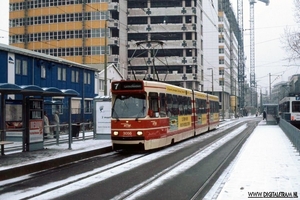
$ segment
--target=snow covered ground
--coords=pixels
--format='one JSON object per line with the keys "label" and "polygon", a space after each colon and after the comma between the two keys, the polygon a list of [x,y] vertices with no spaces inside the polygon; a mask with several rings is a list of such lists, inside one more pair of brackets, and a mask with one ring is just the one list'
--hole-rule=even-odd
{"label": "snow covered ground", "polygon": [[259,125],[250,136],[235,159],[218,180],[214,186],[206,196],[205,199],[232,200],[238,199],[259,198],[276,198],[281,197],[300,198],[300,158],[299,154],[280,127],[276,125],[266,125],[265,121],[261,121]]}

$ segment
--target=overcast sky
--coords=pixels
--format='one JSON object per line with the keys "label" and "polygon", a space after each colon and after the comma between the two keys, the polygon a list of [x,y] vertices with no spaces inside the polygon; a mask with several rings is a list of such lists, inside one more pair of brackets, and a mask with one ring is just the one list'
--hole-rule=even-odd
{"label": "overcast sky", "polygon": [[0,0],[0,11],[1,15],[0,30],[0,43],[8,44],[8,28],[9,10],[9,0]]}
{"label": "overcast sky", "polygon": [[[261,1],[258,0],[254,7],[255,19],[255,69],[258,88],[262,87],[265,91],[269,86],[269,73],[271,73],[271,79],[272,85],[281,81],[287,81],[289,76],[300,73],[300,61],[290,62],[287,60],[288,56],[282,47],[283,45],[281,41],[284,35],[284,31],[287,27],[292,28],[296,28],[297,26],[294,16],[295,13],[293,0],[270,0],[270,4],[267,6]],[[244,48],[246,58],[247,56],[246,65],[247,78],[249,81],[250,61],[250,30],[246,30],[250,28],[249,21],[250,15],[249,0],[244,1],[244,29],[246,29],[244,33]],[[0,0],[1,21],[0,26],[0,43],[8,44],[8,5],[9,0]],[[231,0],[234,11],[238,7],[236,6],[237,0]]]}
{"label": "overcast sky", "polygon": [[[269,73],[271,73],[271,81],[272,85],[282,81],[287,81],[289,76],[300,73],[300,61],[296,62],[287,60],[288,55],[283,48],[283,40],[284,30],[287,28],[298,28],[294,16],[295,11],[294,8],[294,0],[271,0],[268,6],[264,3],[258,0],[256,0],[257,2],[254,6],[255,47],[255,69],[258,88],[262,88],[263,91],[269,88]],[[243,11],[244,15],[244,36],[244,51],[247,58],[246,63],[247,79],[249,82],[250,78],[249,72],[250,70],[250,31],[246,29],[250,29],[250,6],[249,1],[244,1],[244,7]],[[237,0],[231,0],[233,8],[237,9]]]}

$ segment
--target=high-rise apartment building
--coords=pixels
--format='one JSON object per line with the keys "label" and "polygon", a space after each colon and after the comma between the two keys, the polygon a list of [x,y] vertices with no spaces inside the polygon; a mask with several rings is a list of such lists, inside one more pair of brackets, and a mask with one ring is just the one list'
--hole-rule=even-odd
{"label": "high-rise apartment building", "polygon": [[203,10],[205,11],[203,27],[204,37],[204,75],[204,90],[219,96],[220,104],[220,113],[227,118],[231,115],[236,114],[238,107],[237,100],[239,96],[238,89],[238,44],[237,40],[238,36],[238,25],[233,11],[228,0],[213,0],[204,2]]}
{"label": "high-rise apartment building", "polygon": [[[104,63],[127,63],[127,54],[120,54],[120,51],[125,52],[126,43],[127,45],[126,23],[118,20],[120,16],[126,21],[125,13],[119,10],[119,3],[106,0],[10,0],[9,44],[15,46],[63,58],[72,61],[92,66],[99,69],[103,69]],[[120,4],[125,4],[122,1]]]}

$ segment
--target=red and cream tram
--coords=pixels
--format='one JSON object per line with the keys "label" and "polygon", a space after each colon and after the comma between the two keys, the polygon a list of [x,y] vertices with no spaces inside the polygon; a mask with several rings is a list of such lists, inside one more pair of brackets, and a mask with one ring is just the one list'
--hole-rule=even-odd
{"label": "red and cream tram", "polygon": [[128,81],[118,81],[112,82],[111,90],[112,92],[112,109],[111,132],[112,145],[114,150],[139,147],[144,150],[153,149],[163,147],[200,134],[217,127],[219,122],[218,97],[204,93],[160,82],[137,80],[132,80]]}

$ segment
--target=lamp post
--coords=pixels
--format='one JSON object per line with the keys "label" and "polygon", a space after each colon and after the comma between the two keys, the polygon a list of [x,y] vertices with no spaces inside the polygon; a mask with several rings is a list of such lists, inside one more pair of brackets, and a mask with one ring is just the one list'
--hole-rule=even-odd
{"label": "lamp post", "polygon": [[105,35],[104,48],[105,51],[104,56],[104,96],[107,96],[107,23],[108,17],[106,13],[105,26],[105,33],[104,37]]}
{"label": "lamp post", "polygon": [[212,96],[214,92],[213,81],[213,68],[207,68],[207,69],[212,71],[212,75],[211,73],[212,79]]}
{"label": "lamp post", "polygon": [[225,105],[224,99],[225,101],[224,96],[224,83],[225,85],[224,76],[224,72],[223,70],[222,77],[222,119],[224,122],[224,115],[225,111],[224,110],[224,103]]}
{"label": "lamp post", "polygon": [[235,100],[234,99],[235,105],[234,104],[235,113],[235,118],[237,115],[237,102],[236,89],[236,79],[234,79],[234,94],[235,92],[234,96]]}

